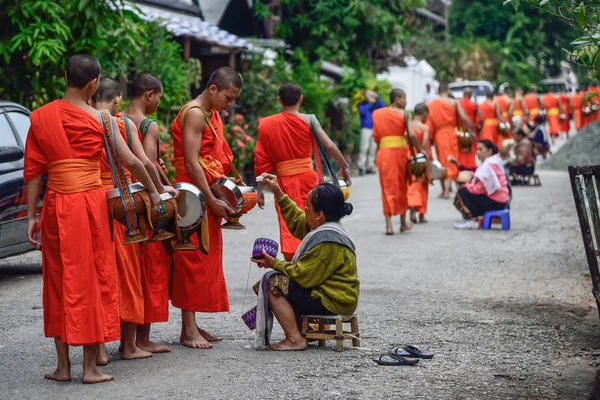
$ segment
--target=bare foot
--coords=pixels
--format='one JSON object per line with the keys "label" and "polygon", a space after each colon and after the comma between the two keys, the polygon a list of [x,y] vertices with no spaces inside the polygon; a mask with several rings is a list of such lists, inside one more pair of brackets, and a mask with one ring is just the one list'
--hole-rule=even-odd
{"label": "bare foot", "polygon": [[65,370],[63,371],[59,371],[61,370],[57,369],[51,373],[45,374],[45,379],[47,379],[62,382],[67,382],[72,380],[71,376],[70,369]]}
{"label": "bare foot", "polygon": [[411,209],[410,212],[410,221],[414,223],[418,222],[417,221],[416,211],[413,209]]}
{"label": "bare foot", "polygon": [[407,223],[403,225],[401,225],[400,232],[402,233],[411,230],[413,228],[413,224],[411,223]]}
{"label": "bare foot", "polygon": [[107,365],[110,361],[110,358],[107,352],[105,344],[99,344],[98,347],[96,359],[96,365],[99,366],[103,366]]}
{"label": "bare foot", "polygon": [[200,334],[198,330],[197,330],[190,335],[186,335],[182,332],[180,340],[184,346],[192,348],[203,349],[209,349],[213,348],[212,344],[211,344]]}
{"label": "bare foot", "polygon": [[286,338],[286,339],[280,342],[269,347],[270,350],[277,351],[300,351],[305,350],[308,346],[307,342],[303,339],[296,341],[292,341]]}
{"label": "bare foot", "polygon": [[143,343],[136,343],[136,346],[140,349],[148,352],[155,353],[164,353],[171,352],[170,348],[166,346],[160,345],[150,341]]}
{"label": "bare foot", "polygon": [[126,360],[130,360],[147,358],[152,357],[153,354],[151,352],[147,351],[141,349],[136,346],[133,351],[125,351],[121,352],[121,359]]}
{"label": "bare foot", "polygon": [[224,339],[221,337],[215,336],[211,334],[205,330],[201,329],[202,328],[197,327],[198,331],[202,336],[205,339],[209,342],[216,342],[221,341]]}
{"label": "bare foot", "polygon": [[97,371],[91,372],[84,372],[84,374],[82,378],[82,383],[89,384],[101,383],[103,382],[112,381],[114,378],[111,376],[103,374],[96,370]]}
{"label": "bare foot", "polygon": [[423,214],[419,214],[419,223],[427,223],[428,221],[425,217],[425,215]]}

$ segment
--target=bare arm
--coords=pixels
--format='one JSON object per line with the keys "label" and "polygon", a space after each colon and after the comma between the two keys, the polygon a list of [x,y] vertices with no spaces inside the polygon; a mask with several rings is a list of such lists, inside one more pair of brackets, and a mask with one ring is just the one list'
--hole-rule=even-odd
{"label": "bare arm", "polygon": [[502,122],[506,122],[503,117],[501,113],[498,105],[496,104],[495,103],[495,107],[497,119],[498,119]]}
{"label": "bare arm", "polygon": [[514,111],[514,101],[511,101],[510,104],[509,111],[509,115],[511,119],[512,119]]}
{"label": "bare arm", "polygon": [[417,152],[422,152],[422,149],[417,136],[414,131],[413,127],[413,123],[409,121],[407,125],[408,131],[407,133],[409,137],[409,141],[417,148]]}
{"label": "bare arm", "polygon": [[40,250],[41,246],[36,236],[40,233],[40,227],[37,218],[37,204],[39,196],[42,176],[42,173],[26,183],[27,201],[28,227],[28,239],[30,243],[35,249]]}
{"label": "bare arm", "polygon": [[325,148],[330,157],[333,159],[341,166],[343,178],[347,181],[348,185],[351,185],[349,170],[349,165],[338,148],[319,125],[318,129],[319,131],[319,137],[321,142]]}
{"label": "bare arm", "polygon": [[427,150],[429,141],[430,141],[429,136],[429,128],[428,126],[423,124],[424,133],[423,136],[423,141],[421,145],[424,152],[425,151]]}
{"label": "bare arm", "polygon": [[143,149],[148,159],[153,160],[158,160],[158,156],[157,151],[159,136],[158,123],[151,123],[145,136],[143,142]]}
{"label": "bare arm", "polygon": [[565,114],[566,112],[561,101],[559,100],[561,99],[558,99],[558,103],[559,113],[561,114]]}
{"label": "bare arm", "polygon": [[202,133],[206,126],[203,111],[197,108],[190,108],[185,115],[185,125],[183,128],[183,143],[184,161],[186,170],[192,179],[193,184],[197,186],[203,193],[208,204],[216,215],[226,219],[229,215],[235,212],[222,200],[217,198],[213,193],[206,178],[204,171],[198,160],[201,148],[202,138]]}

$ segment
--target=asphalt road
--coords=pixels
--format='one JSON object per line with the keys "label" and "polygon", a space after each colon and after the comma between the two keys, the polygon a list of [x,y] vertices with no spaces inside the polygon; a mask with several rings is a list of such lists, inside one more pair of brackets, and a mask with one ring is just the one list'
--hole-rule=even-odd
{"label": "asphalt road", "polygon": [[[0,262],[0,399],[100,399],[165,398],[246,399],[333,398],[356,399],[403,398],[426,399],[586,399],[593,385],[592,349],[598,347],[598,314],[591,295],[591,285],[567,174],[562,172],[541,172],[542,188],[514,188],[511,231],[456,231],[451,226],[460,217],[451,202],[436,198],[440,185],[432,189],[428,225],[418,225],[409,233],[385,236],[377,176],[356,178],[351,197],[356,212],[344,221],[357,243],[361,292],[358,312],[363,348],[336,353],[333,342],[324,349],[311,346],[306,352],[284,353],[252,350],[253,336],[241,319],[251,248],[255,237],[278,237],[272,199],[266,211],[256,209],[242,219],[247,231],[225,231],[225,269],[231,301],[231,314],[201,315],[200,324],[227,338],[210,350],[191,350],[178,344],[180,313],[172,307],[170,322],[154,326],[154,338],[173,347],[173,352],[138,361],[119,361],[116,342],[108,345],[113,361],[102,370],[116,377],[114,382],[91,386],[80,384],[82,353],[77,347],[72,352],[74,383],[58,383],[44,380],[42,375],[56,367],[53,341],[43,337],[40,262],[39,252]],[[382,352],[409,343],[434,352],[436,357],[413,367],[382,367],[371,360]],[[259,279],[262,271],[252,266],[250,283]],[[249,309],[255,298],[249,289],[245,309]]]}

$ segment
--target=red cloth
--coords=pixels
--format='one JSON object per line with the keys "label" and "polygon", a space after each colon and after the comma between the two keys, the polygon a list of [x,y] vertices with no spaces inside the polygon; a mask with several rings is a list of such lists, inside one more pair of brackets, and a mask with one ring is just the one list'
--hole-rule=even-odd
{"label": "red cloth", "polygon": [[[44,329],[46,337],[56,337],[70,345],[89,345],[119,340],[120,334],[118,280],[115,258],[111,240],[105,191],[98,179],[98,186],[92,190],[78,191],[77,185],[70,187],[69,193],[62,193],[52,190],[46,192],[40,225],[42,229],[42,262]],[[26,182],[47,171],[50,164],[66,160],[98,160],[98,178],[100,172],[99,162],[104,150],[103,130],[99,121],[85,111],[64,100],[57,100],[31,113],[31,125],[26,144],[24,178]]]}
{"label": "red cloth", "polygon": [[[301,118],[289,113],[284,112],[261,119],[258,126],[258,137],[255,149],[254,170],[256,176],[266,173],[274,173],[277,165],[292,160],[311,158],[314,139],[313,134],[308,123]],[[278,181],[281,189],[304,211],[309,192],[318,184],[317,174],[314,170],[287,176],[278,176]],[[294,255],[301,242],[291,234],[276,204],[280,230],[281,252],[287,256]]]}
{"label": "red cloth", "polygon": [[[473,143],[470,153],[460,151],[459,157],[458,159],[459,163],[464,169],[473,170],[477,167],[476,158],[476,152],[478,140],[477,135]],[[459,100],[459,103],[469,118],[474,129],[477,125],[477,120],[478,116],[477,112],[478,108],[474,102],[467,98],[462,98],[464,99]]]}
{"label": "red cloth", "polygon": [[544,107],[547,112],[546,118],[549,126],[549,132],[551,136],[556,137],[559,135],[560,128],[559,111],[559,101],[555,95],[549,93],[542,96],[542,103]]}
{"label": "red cloth", "polygon": [[569,105],[569,97],[565,94],[560,92],[559,96],[559,100],[563,107],[563,109],[567,118],[560,124],[560,131],[563,132],[569,132],[570,128],[571,111]]}
{"label": "red cloth", "polygon": [[433,137],[438,161],[447,169],[447,178],[450,180],[456,180],[458,176],[459,168],[448,160],[448,156],[453,156],[458,160],[460,156],[457,133],[457,115],[456,108],[441,99],[436,99],[426,103],[430,111],[427,123],[430,129],[430,133]]}
{"label": "red cloth", "polygon": [[[408,210],[407,185],[407,180],[406,178],[409,149],[406,147],[388,148],[379,147],[376,157],[376,163],[381,187],[383,208],[384,216],[402,215]],[[404,116],[400,113],[388,107],[374,110],[372,115],[373,121],[373,137],[378,146],[384,137],[398,136],[399,137],[405,137],[406,133]]]}
{"label": "red cloth", "polygon": [[[173,253],[172,304],[183,311],[204,312],[229,312],[229,303],[227,289],[223,269],[223,250],[221,225],[222,219],[214,214],[211,209],[207,208],[206,216],[208,223],[210,242],[209,254],[203,254],[200,250],[192,251],[177,251]],[[225,151],[233,157],[223,135],[223,126],[219,113],[213,109],[210,120],[220,139],[220,143],[215,137],[210,127],[206,126],[202,134],[202,142],[199,156],[204,157],[209,155],[222,163],[226,176],[231,171],[225,155]],[[187,108],[190,104],[186,104],[181,110],[170,128],[174,141],[174,157],[183,157],[183,149],[184,143],[180,120],[181,112]],[[194,183],[186,170],[177,170],[175,182],[183,182]],[[193,234],[190,242],[199,248],[198,234]],[[207,175],[209,182],[212,178]]]}
{"label": "red cloth", "polygon": [[535,118],[539,113],[540,103],[536,93],[529,93],[524,96],[524,103],[526,111],[529,113],[529,123],[533,123]]}
{"label": "red cloth", "polygon": [[570,98],[572,109],[573,120],[575,125],[575,128],[578,132],[583,126],[583,113],[584,99],[580,94],[576,93],[572,95],[571,94]]}
{"label": "red cloth", "polygon": [[[492,143],[497,144],[499,135],[498,130],[498,124],[497,115],[496,111],[495,104],[487,101],[479,106],[480,112],[484,120],[483,122],[483,126],[480,137],[480,140],[490,140]],[[494,119],[497,123],[493,123]]]}
{"label": "red cloth", "polygon": [[[415,209],[417,213],[423,214],[427,213],[429,186],[429,182],[423,181],[425,182],[414,182],[408,185],[407,197],[408,199],[408,206]],[[423,143],[423,138],[426,126],[424,125],[421,126],[413,125],[414,132],[418,138],[419,143]],[[431,159],[431,153],[432,155],[430,140],[428,142],[423,150],[426,150],[429,158]],[[410,159],[410,154],[407,155]]]}

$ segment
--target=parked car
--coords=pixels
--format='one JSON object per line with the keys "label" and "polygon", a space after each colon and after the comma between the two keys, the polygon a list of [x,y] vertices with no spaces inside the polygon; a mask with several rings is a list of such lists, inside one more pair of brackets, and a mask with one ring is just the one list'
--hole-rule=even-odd
{"label": "parked car", "polygon": [[473,92],[474,100],[477,104],[482,104],[486,99],[485,95],[487,92],[494,91],[494,87],[490,82],[486,81],[462,81],[460,82],[455,82],[448,85],[449,90],[455,98],[460,99],[463,97],[463,93],[466,88],[470,88]]}
{"label": "parked car", "polygon": [[[12,102],[0,101],[0,259],[24,253],[33,250],[27,238],[27,215],[26,192],[23,177],[25,144],[30,125],[30,111],[21,105]],[[38,202],[38,214],[41,210],[45,189],[45,183],[44,181]]]}

